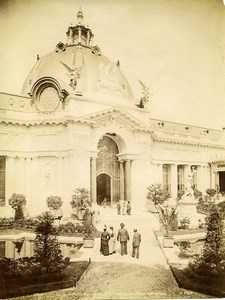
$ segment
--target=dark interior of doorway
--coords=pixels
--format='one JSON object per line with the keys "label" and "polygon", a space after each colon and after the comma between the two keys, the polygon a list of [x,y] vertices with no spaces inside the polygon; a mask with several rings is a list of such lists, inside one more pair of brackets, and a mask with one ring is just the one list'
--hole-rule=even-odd
{"label": "dark interior of doorway", "polygon": [[225,192],[225,172],[223,171],[224,172],[219,172],[219,180],[220,192]]}
{"label": "dark interior of doorway", "polygon": [[111,199],[110,176],[106,174],[99,174],[101,175],[97,176],[97,203],[100,205],[104,204],[102,203],[105,197],[107,200],[107,204],[108,206],[111,202]]}

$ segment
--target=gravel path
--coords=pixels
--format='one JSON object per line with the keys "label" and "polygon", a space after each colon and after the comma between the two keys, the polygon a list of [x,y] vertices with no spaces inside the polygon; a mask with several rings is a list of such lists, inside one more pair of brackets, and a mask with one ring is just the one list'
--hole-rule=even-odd
{"label": "gravel path", "polygon": [[39,294],[23,297],[13,298],[19,300],[71,300],[118,299],[171,299],[182,298],[186,299],[191,298],[211,298],[205,295],[181,289],[177,285],[169,269],[158,266],[159,267],[147,267],[139,265],[134,265],[122,263],[93,262],[84,274],[75,288],[71,288],[47,293]]}

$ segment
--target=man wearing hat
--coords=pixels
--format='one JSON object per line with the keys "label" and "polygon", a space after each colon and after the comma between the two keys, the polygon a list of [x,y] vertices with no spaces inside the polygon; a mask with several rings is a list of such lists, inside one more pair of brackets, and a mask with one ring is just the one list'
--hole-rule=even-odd
{"label": "man wearing hat", "polygon": [[141,241],[141,236],[137,231],[137,229],[134,229],[133,239],[132,244],[132,257],[135,257],[135,255],[138,260],[139,258],[139,248]]}
{"label": "man wearing hat", "polygon": [[120,240],[121,250],[121,255],[126,255],[127,253],[127,242],[129,239],[129,235],[127,229],[125,227],[124,223],[122,223],[120,224],[121,228],[118,230],[117,239],[119,242]]}

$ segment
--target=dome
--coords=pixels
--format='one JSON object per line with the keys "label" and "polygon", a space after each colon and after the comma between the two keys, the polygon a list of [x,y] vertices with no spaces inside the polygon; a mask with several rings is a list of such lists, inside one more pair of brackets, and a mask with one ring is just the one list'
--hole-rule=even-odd
{"label": "dome", "polygon": [[109,100],[113,99],[121,102],[121,97],[126,103],[134,104],[134,99],[132,91],[128,82],[121,71],[119,61],[115,62],[104,56],[98,46],[92,46],[92,41],[93,35],[90,29],[83,25],[83,15],[80,9],[77,15],[77,26],[69,26],[67,33],[67,43],[59,42],[56,46],[55,50],[46,55],[41,58],[37,57],[37,61],[25,80],[22,90],[22,95],[30,95],[34,99],[42,94],[44,90],[49,87],[54,88],[62,97],[69,94],[74,94],[78,96],[83,96],[88,98]]}

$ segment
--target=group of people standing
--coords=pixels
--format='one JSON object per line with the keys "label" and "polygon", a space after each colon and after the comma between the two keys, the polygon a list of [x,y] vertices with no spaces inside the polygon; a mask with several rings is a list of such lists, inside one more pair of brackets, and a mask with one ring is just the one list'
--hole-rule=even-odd
{"label": "group of people standing", "polygon": [[117,214],[120,215],[121,215],[121,211],[122,211],[122,215],[131,215],[131,205],[130,201],[122,200],[124,201],[118,201],[117,204]]}
{"label": "group of people standing", "polygon": [[[109,232],[106,226],[105,226],[101,235],[101,243],[100,252],[105,256],[107,256],[116,252],[116,236],[111,225],[109,228]],[[127,243],[130,239],[129,234],[126,228],[124,223],[121,223],[120,226],[121,227],[118,231],[117,235],[117,239],[120,243],[120,252],[122,256],[127,254]],[[134,231],[132,241],[132,257],[140,258],[139,257],[139,249],[141,241],[141,236],[137,231],[137,229],[134,229]]]}

